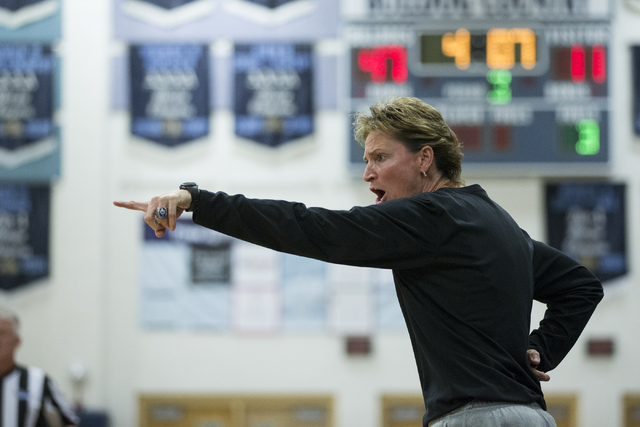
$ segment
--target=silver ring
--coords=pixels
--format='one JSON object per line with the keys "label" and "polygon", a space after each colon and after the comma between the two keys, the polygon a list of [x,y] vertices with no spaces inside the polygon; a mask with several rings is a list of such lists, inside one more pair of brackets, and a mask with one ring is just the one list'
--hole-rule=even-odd
{"label": "silver ring", "polygon": [[156,211],[156,216],[160,218],[162,218],[166,217],[167,213],[167,208],[163,207],[159,207]]}

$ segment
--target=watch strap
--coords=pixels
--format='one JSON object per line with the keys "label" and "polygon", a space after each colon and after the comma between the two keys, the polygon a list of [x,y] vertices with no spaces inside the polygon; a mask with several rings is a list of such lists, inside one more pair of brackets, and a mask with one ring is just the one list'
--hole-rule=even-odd
{"label": "watch strap", "polygon": [[185,210],[188,212],[193,212],[197,207],[199,199],[200,193],[198,186],[195,182],[186,182],[181,184],[179,188],[189,191],[191,198],[191,202],[190,206]]}

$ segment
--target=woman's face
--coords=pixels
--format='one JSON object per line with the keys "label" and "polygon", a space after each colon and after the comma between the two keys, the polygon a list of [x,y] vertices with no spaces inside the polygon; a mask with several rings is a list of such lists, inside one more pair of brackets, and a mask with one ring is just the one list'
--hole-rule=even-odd
{"label": "woman's face", "polygon": [[377,131],[369,134],[365,142],[365,149],[364,158],[366,165],[363,179],[370,184],[370,190],[377,195],[376,203],[412,196],[421,192],[425,191],[425,180],[423,176],[421,167],[423,158],[422,151],[415,153],[410,152],[404,144],[391,138],[385,134]]}

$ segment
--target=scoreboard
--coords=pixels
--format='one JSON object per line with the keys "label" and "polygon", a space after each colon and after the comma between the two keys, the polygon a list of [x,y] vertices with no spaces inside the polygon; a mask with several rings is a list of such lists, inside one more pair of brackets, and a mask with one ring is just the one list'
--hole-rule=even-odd
{"label": "scoreboard", "polygon": [[[369,106],[390,96],[415,96],[438,109],[463,144],[463,169],[528,172],[540,175],[587,175],[605,172],[608,160],[609,106],[608,74],[610,25],[607,20],[589,21],[549,22],[502,19],[498,20],[442,20],[435,22],[409,23],[351,22],[346,29],[350,60],[350,110],[367,112]],[[351,160],[354,165],[361,162],[362,150],[352,138]]]}

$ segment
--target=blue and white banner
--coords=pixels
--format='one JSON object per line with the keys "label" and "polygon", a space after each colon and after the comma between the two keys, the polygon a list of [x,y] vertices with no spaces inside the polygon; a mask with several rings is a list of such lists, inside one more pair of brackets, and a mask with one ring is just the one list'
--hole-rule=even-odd
{"label": "blue and white banner", "polygon": [[208,45],[172,45],[158,44],[156,45],[138,45],[130,46],[130,89],[131,133],[135,136],[169,147],[175,147],[190,141],[205,137],[209,134],[209,114],[210,110],[209,93],[209,68]]}
{"label": "blue and white banner", "polygon": [[0,184],[0,290],[13,290],[24,286],[34,281],[48,277],[49,272],[49,230],[50,186],[30,186],[22,184],[6,184]]}
{"label": "blue and white banner", "polygon": [[548,241],[550,245],[562,251],[590,269],[601,281],[605,282],[626,275],[628,270],[626,244],[625,197],[626,186],[622,184],[598,183],[563,183],[559,184],[548,184],[546,189]]}
{"label": "blue and white banner", "polygon": [[281,7],[285,5],[291,5],[303,3],[309,3],[309,0],[235,0],[240,2],[262,6],[271,9],[275,9]]}
{"label": "blue and white banner", "polygon": [[227,12],[262,25],[269,26],[277,26],[295,20],[312,13],[318,8],[319,0],[228,0],[224,5]]}
{"label": "blue and white banner", "polygon": [[13,29],[45,19],[57,13],[59,8],[59,4],[58,0],[0,0],[0,26],[10,29]]}
{"label": "blue and white banner", "polygon": [[[59,174],[59,142],[56,129],[53,122],[54,96],[54,62],[51,45],[31,44],[0,44],[0,179],[16,179],[45,180]],[[37,163],[38,169],[25,176],[24,170]]]}
{"label": "blue and white banner", "polygon": [[256,40],[266,41],[313,40],[328,38],[336,38],[341,20],[339,0],[260,0],[114,0],[114,34],[117,39],[138,43],[154,42],[177,43],[211,42],[217,39],[231,40],[237,42],[251,43]]}
{"label": "blue and white banner", "polygon": [[172,28],[208,16],[214,9],[215,4],[214,0],[126,0],[123,4],[122,8],[125,13],[130,16],[162,28]]}
{"label": "blue and white banner", "polygon": [[308,44],[274,43],[240,44],[235,46],[234,60],[235,96],[234,108],[235,116],[235,131],[237,136],[254,141],[267,147],[278,147],[289,142],[312,134],[314,130],[313,75],[312,47]]}
{"label": "blue and white banner", "polygon": [[197,2],[199,0],[138,0],[139,2],[157,6],[157,7],[168,10],[174,10],[181,7]]}

